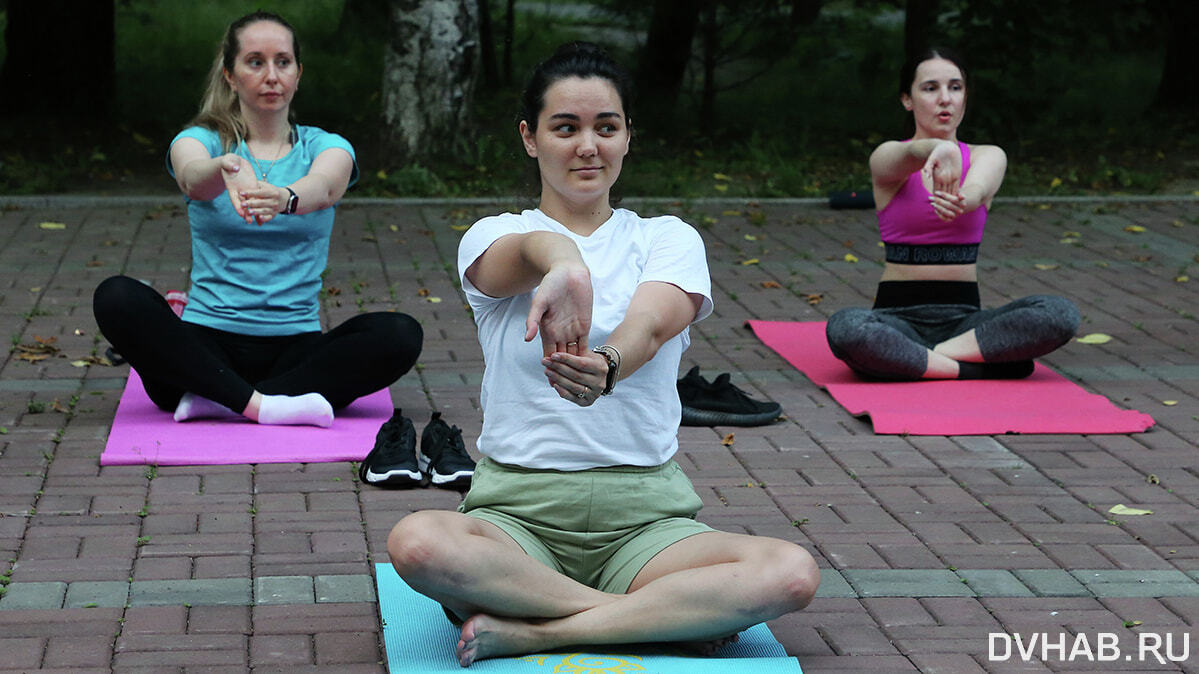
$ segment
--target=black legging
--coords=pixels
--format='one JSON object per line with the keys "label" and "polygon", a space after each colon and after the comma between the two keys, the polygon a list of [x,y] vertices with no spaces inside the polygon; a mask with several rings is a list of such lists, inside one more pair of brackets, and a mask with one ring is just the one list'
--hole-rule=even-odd
{"label": "black legging", "polygon": [[337,410],[358,398],[388,386],[413,367],[421,351],[423,332],[419,322],[404,313],[379,312],[356,315],[327,333],[311,332],[285,336],[262,337],[228,332],[182,321],[174,313],[163,296],[146,284],[125,276],[114,276],[99,284],[92,299],[95,318],[103,334],[140,375],[149,398],[162,410],[173,411],[186,391],[222,404],[239,413],[245,409],[255,389],[264,394],[298,395],[317,391]]}

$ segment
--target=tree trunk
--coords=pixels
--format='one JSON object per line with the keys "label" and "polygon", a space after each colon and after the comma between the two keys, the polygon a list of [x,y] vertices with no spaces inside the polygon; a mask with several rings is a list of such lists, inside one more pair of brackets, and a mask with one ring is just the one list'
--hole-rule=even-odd
{"label": "tree trunk", "polygon": [[514,44],[515,0],[507,0],[505,18],[503,61],[503,80],[505,85],[510,85],[513,79],[512,64],[512,53]]}
{"label": "tree trunk", "polygon": [[702,58],[703,80],[700,108],[700,128],[706,130],[715,129],[715,107],[716,89],[715,74],[718,57],[717,51],[720,45],[720,28],[717,21],[717,3],[713,0],[707,0],[704,4],[702,15]]}
{"label": "tree trunk", "polygon": [[668,127],[672,118],[685,73],[692,54],[691,46],[699,16],[699,4],[694,0],[656,0],[647,35],[646,47],[640,64],[638,89],[643,92],[653,92],[652,96],[642,98],[642,118],[649,127]]}
{"label": "tree trunk", "polygon": [[1199,51],[1195,48],[1199,40],[1199,30],[1196,25],[1199,20],[1199,4],[1192,0],[1169,0],[1165,5],[1163,16],[1167,26],[1166,50],[1161,79],[1154,101],[1154,107],[1165,108],[1199,110]]}
{"label": "tree trunk", "polygon": [[913,58],[917,54],[930,46],[931,33],[930,27],[936,22],[937,0],[907,0],[906,5],[904,29],[904,48],[905,60]]}
{"label": "tree trunk", "polygon": [[478,58],[477,0],[390,0],[389,34],[384,56],[383,81],[383,111],[386,144],[393,155],[393,166],[450,154],[468,144],[468,114],[475,84]]}
{"label": "tree trunk", "polygon": [[0,77],[0,107],[6,112],[34,112],[56,116],[86,115],[90,118],[105,117],[110,113],[115,91],[115,37],[113,0],[90,0],[86,2],[71,0],[8,0],[5,35],[6,57]]}
{"label": "tree trunk", "polygon": [[477,0],[482,79],[485,87],[490,88],[494,87],[497,83],[498,72],[495,51],[490,6],[490,0]]}

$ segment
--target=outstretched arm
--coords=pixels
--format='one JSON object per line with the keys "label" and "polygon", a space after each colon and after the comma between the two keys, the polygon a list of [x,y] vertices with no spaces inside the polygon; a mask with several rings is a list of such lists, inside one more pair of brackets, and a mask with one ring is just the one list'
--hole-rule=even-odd
{"label": "outstretched arm", "polygon": [[576,245],[568,237],[554,232],[538,231],[501,236],[466,269],[465,276],[480,291],[492,297],[509,297],[527,292],[537,287],[526,322],[526,341],[530,341],[540,333],[544,356],[559,351],[575,354],[586,352],[592,312],[592,290],[589,270],[583,261]]}
{"label": "outstretched arm", "polygon": [[297,215],[322,210],[335,204],[341,199],[348,187],[353,170],[353,160],[348,152],[341,148],[329,148],[320,153],[314,160],[307,175],[287,186],[278,186],[261,180],[248,189],[242,188],[238,197],[247,214],[258,219],[260,224],[268,222],[283,211],[290,197],[288,187],[298,195]]}
{"label": "outstretched arm", "polygon": [[[654,357],[661,346],[688,326],[700,309],[703,299],[701,295],[689,293],[668,282],[651,281],[640,284],[634,294],[623,320],[610,335],[606,343],[617,348],[621,355],[620,378],[624,379]],[[543,359],[547,377],[562,398],[583,406],[591,405],[605,386],[608,372],[608,362],[602,355],[591,352],[583,352],[577,355],[566,353],[555,353]]]}
{"label": "outstretched arm", "polygon": [[947,221],[983,206],[989,207],[1002,182],[1006,168],[1006,155],[1002,149],[993,145],[983,145],[972,148],[970,169],[960,187],[953,192],[947,191],[933,191],[932,204],[939,217]]}

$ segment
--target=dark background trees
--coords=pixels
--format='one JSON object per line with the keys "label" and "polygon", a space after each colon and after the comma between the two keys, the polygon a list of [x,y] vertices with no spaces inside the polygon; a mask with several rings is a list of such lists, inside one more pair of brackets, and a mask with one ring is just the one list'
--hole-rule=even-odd
{"label": "dark background trees", "polygon": [[[1035,189],[1060,173],[1064,190],[1161,189],[1172,172],[1195,164],[1197,2],[1190,0],[1106,0],[1099,11],[1091,0],[601,0],[562,2],[500,0],[261,0],[262,8],[281,12],[295,24],[304,43],[305,86],[295,105],[302,121],[337,130],[356,142],[365,171],[358,189],[377,194],[510,193],[524,161],[513,131],[516,91],[529,67],[566,39],[599,41],[635,71],[642,95],[636,106],[637,161],[628,163],[637,187],[659,194],[688,194],[717,187],[760,196],[809,195],[864,179],[864,156],[876,141],[900,134],[904,116],[896,102],[895,73],[905,53],[931,42],[960,47],[970,60],[970,104],[963,136],[1003,144],[1013,161],[1006,189]],[[193,113],[223,25],[247,9],[242,2],[164,3],[157,0],[0,0],[5,39],[0,51],[0,191],[102,188],[147,173],[170,189],[160,170],[164,144]],[[732,177],[725,185],[711,185],[713,172]],[[446,43],[429,64],[435,38]],[[424,12],[433,7],[454,6],[455,12]],[[54,133],[25,133],[31,126]]]}

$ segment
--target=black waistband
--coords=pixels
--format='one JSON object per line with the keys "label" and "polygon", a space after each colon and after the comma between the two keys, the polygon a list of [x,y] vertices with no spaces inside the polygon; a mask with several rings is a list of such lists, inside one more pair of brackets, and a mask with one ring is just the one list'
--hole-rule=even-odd
{"label": "black waistband", "polygon": [[977,282],[961,281],[883,281],[878,284],[874,309],[904,307],[918,305],[941,304],[963,304],[980,307],[980,299]]}
{"label": "black waistband", "polygon": [[972,264],[977,261],[979,244],[933,244],[921,245],[884,243],[885,251],[885,261],[893,263],[923,265],[965,264]]}

